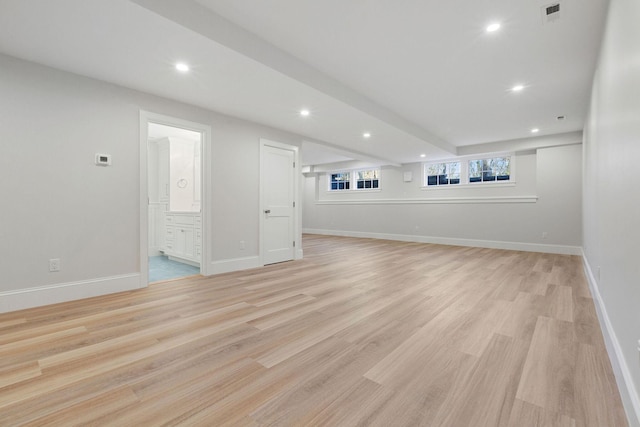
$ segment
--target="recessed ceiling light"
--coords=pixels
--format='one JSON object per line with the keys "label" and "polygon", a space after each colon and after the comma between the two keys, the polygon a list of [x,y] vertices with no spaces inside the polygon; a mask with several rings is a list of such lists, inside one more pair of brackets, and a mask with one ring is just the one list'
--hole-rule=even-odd
{"label": "recessed ceiling light", "polygon": [[512,92],[519,92],[523,90],[524,89],[524,85],[519,84],[514,86],[511,89]]}
{"label": "recessed ceiling light", "polygon": [[304,117],[306,117],[310,115],[310,111],[307,109],[304,109],[300,110],[300,115]]}
{"label": "recessed ceiling light", "polygon": [[175,66],[176,70],[177,70],[184,73],[188,72],[190,69],[190,68],[187,64],[183,63],[177,63]]}
{"label": "recessed ceiling light", "polygon": [[532,128],[531,131],[531,133],[538,133],[539,131],[539,129],[537,128]]}
{"label": "recessed ceiling light", "polygon": [[367,139],[371,137],[371,133],[367,132],[364,132],[366,133],[363,133],[363,138]]}
{"label": "recessed ceiling light", "polygon": [[501,25],[501,24],[496,22],[491,24],[486,27],[486,32],[494,32],[500,29]]}
{"label": "recessed ceiling light", "polygon": [[426,154],[420,154],[421,159],[422,158],[425,158],[426,156]]}

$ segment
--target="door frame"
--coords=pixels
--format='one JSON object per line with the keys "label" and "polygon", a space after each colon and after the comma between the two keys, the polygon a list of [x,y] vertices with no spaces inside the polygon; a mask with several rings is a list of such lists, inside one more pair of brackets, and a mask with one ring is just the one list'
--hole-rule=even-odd
{"label": "door frame", "polygon": [[210,186],[211,168],[211,148],[212,135],[211,126],[161,114],[140,110],[140,176],[139,180],[140,194],[140,273],[141,287],[148,287],[148,281],[148,199],[148,123],[153,123],[191,130],[201,133],[202,137],[201,146],[201,191],[202,247],[200,266],[200,274],[204,276],[209,275],[209,258],[211,241],[210,234],[212,229],[210,216],[211,208]]}
{"label": "door frame", "polygon": [[263,173],[265,173],[265,147],[267,146],[292,151],[294,155],[294,197],[295,207],[293,210],[293,230],[295,246],[293,253],[293,260],[303,259],[302,240],[301,209],[302,202],[300,180],[300,155],[298,146],[283,143],[267,139],[260,138],[260,182],[259,225],[260,230],[259,235],[260,242],[259,247],[260,255],[259,253],[260,265],[264,266],[265,242],[265,228],[264,224],[265,218],[263,213],[266,207],[265,195]]}

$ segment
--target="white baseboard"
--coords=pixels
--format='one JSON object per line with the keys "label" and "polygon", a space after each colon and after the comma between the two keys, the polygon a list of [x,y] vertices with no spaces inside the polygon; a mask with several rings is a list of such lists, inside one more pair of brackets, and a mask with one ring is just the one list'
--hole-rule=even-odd
{"label": "white baseboard", "polygon": [[237,258],[219,261],[214,261],[209,264],[209,268],[207,274],[211,275],[243,270],[260,267],[262,267],[259,256],[253,256],[251,257],[247,257]]}
{"label": "white baseboard", "polygon": [[50,285],[10,291],[0,292],[0,313],[4,313],[24,309],[59,303],[98,296],[137,289],[144,287],[141,283],[139,273],[121,275],[75,282]]}
{"label": "white baseboard", "polygon": [[583,252],[582,256],[584,269],[595,304],[596,310],[608,353],[616,379],[630,427],[636,427],[640,426],[640,398],[632,379],[630,371],[623,354],[622,349],[616,335],[607,312],[606,307],[599,291],[598,285],[588,260]]}
{"label": "white baseboard", "polygon": [[295,255],[295,260],[303,259],[303,249],[297,249]]}
{"label": "white baseboard", "polygon": [[468,239],[426,236],[362,232],[315,229],[303,229],[303,233],[314,234],[378,239],[402,241],[422,243],[428,243],[459,246],[466,246],[488,248],[523,251],[573,255],[582,255],[581,247],[575,246],[556,245],[499,241]]}
{"label": "white baseboard", "polygon": [[[392,199],[356,199],[316,200],[315,205],[393,205],[416,204],[458,204],[513,203],[536,203],[539,198],[535,194],[528,196],[520,196],[458,197],[441,197],[400,199],[396,198]],[[482,184],[484,188],[491,186],[499,187],[514,186],[516,183],[508,184]],[[341,195],[348,195],[355,192],[339,192],[326,190],[326,192],[336,196]],[[449,189],[448,187],[430,188],[421,187],[423,190],[432,191]],[[377,192],[380,190],[358,190],[357,193],[366,192]],[[463,184],[454,186],[457,188],[468,186]],[[475,187],[476,185],[472,184],[468,187]]]}

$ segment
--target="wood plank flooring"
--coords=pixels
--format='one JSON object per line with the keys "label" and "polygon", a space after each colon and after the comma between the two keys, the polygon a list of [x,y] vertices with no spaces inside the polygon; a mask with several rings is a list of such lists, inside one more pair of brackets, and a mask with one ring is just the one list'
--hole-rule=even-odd
{"label": "wood plank flooring", "polygon": [[152,285],[147,289],[0,315],[0,426],[61,426],[84,425],[142,426],[153,425],[251,426],[530,426],[613,427],[627,424],[579,257],[486,249],[349,238],[304,235],[304,260],[206,278],[195,277]]}

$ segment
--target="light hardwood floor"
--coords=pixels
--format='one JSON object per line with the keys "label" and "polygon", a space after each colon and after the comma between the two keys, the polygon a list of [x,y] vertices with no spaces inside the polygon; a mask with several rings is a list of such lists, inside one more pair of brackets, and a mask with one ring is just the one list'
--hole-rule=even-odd
{"label": "light hardwood floor", "polygon": [[627,426],[625,417],[579,257],[375,240],[304,235],[304,260],[206,278],[198,277],[151,285],[148,289],[0,315],[0,425],[102,425],[125,426],[169,425],[238,426],[288,425],[367,426]]}

